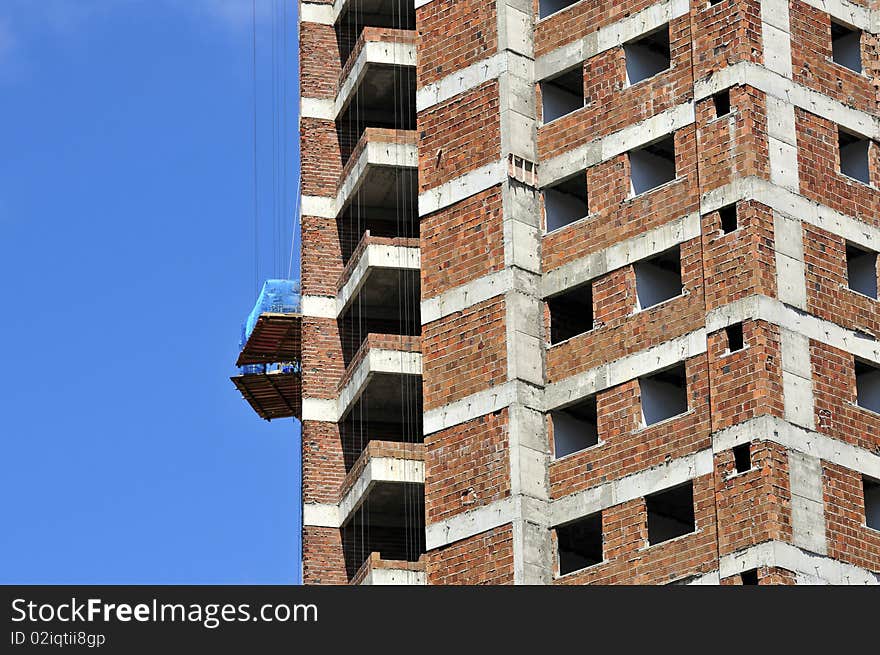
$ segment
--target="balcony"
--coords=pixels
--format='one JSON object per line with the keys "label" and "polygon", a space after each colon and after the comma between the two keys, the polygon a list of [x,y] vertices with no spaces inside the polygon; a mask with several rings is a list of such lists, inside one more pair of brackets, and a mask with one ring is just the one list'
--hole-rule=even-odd
{"label": "balcony", "polygon": [[415,585],[427,585],[425,556],[421,556],[417,562],[398,560],[383,560],[380,553],[372,552],[349,583],[352,585],[375,586]]}
{"label": "balcony", "polygon": [[[375,27],[364,27],[340,73],[336,103],[336,116],[346,111],[356,98],[359,107],[371,112],[396,106],[407,98],[415,101],[414,71],[416,64],[416,31]],[[412,94],[403,97],[398,92],[407,90],[412,83]]]}
{"label": "balcony", "polygon": [[423,505],[424,497],[424,452],[422,444],[378,441],[369,442],[343,481],[339,506],[343,544],[350,580],[361,580],[352,584],[361,584],[368,577],[363,565],[384,571],[373,576],[373,584],[388,584],[379,580],[393,578],[402,581],[397,584],[412,584],[418,570],[412,570],[425,550]]}
{"label": "balcony", "polygon": [[367,27],[362,32],[348,61],[344,64],[338,83],[338,90],[334,105],[342,165],[346,164],[354,157],[357,144],[366,130],[372,128],[410,131],[416,128],[415,92],[416,88],[416,35],[415,31]]}
{"label": "balcony", "polygon": [[343,421],[357,405],[358,414],[368,414],[371,421],[395,421],[408,412],[415,402],[421,403],[421,384],[422,362],[419,336],[369,333],[353,356],[339,385],[338,398],[339,415]]}
{"label": "balcony", "polygon": [[407,206],[407,202],[416,197],[418,157],[416,132],[411,131],[375,128],[367,128],[362,134],[341,174],[336,199],[337,215],[344,213],[352,205],[357,206],[358,212],[383,210],[388,218],[396,217],[403,213],[417,214],[417,208],[414,203]]}
{"label": "balcony", "polygon": [[386,28],[410,31],[415,30],[415,7],[413,2],[401,3],[397,0],[337,0],[334,4],[335,26],[341,61],[346,62],[356,48],[362,32],[372,28]]}

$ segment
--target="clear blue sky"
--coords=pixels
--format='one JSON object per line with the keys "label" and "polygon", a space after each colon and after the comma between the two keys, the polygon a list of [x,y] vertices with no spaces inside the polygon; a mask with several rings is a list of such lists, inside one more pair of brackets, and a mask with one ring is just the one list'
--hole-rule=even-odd
{"label": "clear blue sky", "polygon": [[282,208],[282,170],[273,197],[272,0],[258,0],[261,242],[258,277],[254,269],[252,187],[251,0],[1,0],[0,5],[0,331],[4,373],[0,378],[0,583],[299,583],[299,430],[292,420],[267,423],[256,417],[231,384],[240,325],[256,298],[256,279],[286,273],[292,226],[296,147],[295,10],[288,2],[289,56],[281,63],[288,74],[288,199]]}

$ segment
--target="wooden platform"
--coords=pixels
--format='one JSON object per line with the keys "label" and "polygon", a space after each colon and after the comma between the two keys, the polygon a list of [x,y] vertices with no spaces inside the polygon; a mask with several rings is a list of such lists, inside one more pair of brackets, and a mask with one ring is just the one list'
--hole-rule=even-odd
{"label": "wooden platform", "polygon": [[300,418],[302,414],[302,381],[299,373],[259,373],[235,376],[230,379],[260,417],[269,421],[276,419],[296,417]]}
{"label": "wooden platform", "polygon": [[236,363],[239,367],[248,365],[284,362],[301,362],[301,314],[264,313],[259,316],[255,326]]}

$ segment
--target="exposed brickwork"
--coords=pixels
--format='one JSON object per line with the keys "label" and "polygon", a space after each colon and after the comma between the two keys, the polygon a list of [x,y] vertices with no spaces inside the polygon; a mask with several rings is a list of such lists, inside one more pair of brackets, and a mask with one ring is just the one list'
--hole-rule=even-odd
{"label": "exposed brickwork", "polygon": [[790,25],[792,40],[792,67],[794,80],[827,96],[860,110],[874,113],[878,113],[876,92],[869,78],[832,61],[831,19],[830,15],[800,0],[790,0]]}
{"label": "exposed brickwork", "polygon": [[[791,571],[777,567],[759,567],[756,571],[758,581],[758,585],[797,585],[796,574]],[[720,580],[720,585],[731,586],[742,586],[743,583],[741,575],[733,575]]]}
{"label": "exposed brickwork", "polygon": [[752,470],[741,473],[736,472],[732,450],[723,451],[715,455],[716,474],[715,478],[718,527],[718,540],[720,555],[725,555],[770,540],[791,541],[791,496],[789,488],[788,463],[787,451],[783,447],[768,441],[756,441],[751,443]]}
{"label": "exposed brickwork", "polygon": [[301,232],[304,245],[301,261],[301,277],[302,293],[309,295],[336,295],[336,289],[332,282],[340,276],[342,269],[342,255],[336,220],[310,216],[303,216],[301,220]]}
{"label": "exposed brickwork", "polygon": [[335,124],[331,121],[302,117],[300,121],[301,147],[302,194],[309,195],[335,197],[342,168],[341,155]]}
{"label": "exposed brickwork", "polygon": [[863,476],[859,473],[828,462],[823,462],[824,501],[827,526],[826,535],[830,556],[840,560],[875,572],[880,573],[880,531],[866,527],[863,488]]}
{"label": "exposed brickwork", "polygon": [[812,366],[817,430],[822,433],[845,442],[862,447],[872,452],[877,452],[880,447],[880,415],[856,405],[856,381],[853,355],[841,350],[816,341],[811,341],[810,346]]}
{"label": "exposed brickwork", "polygon": [[806,282],[808,306],[809,311],[819,317],[857,331],[880,337],[880,301],[856,292],[849,288],[847,278],[846,243],[843,239],[817,227],[804,225],[804,255],[806,266]]}
{"label": "exposed brickwork", "polygon": [[[485,527],[424,554],[406,552],[404,532],[392,525],[369,525],[370,544],[359,536],[361,511],[340,528],[304,528],[305,582],[359,583],[377,569],[424,570],[429,584],[508,584],[526,579],[538,568],[555,584],[675,584],[718,578],[723,558],[774,542],[791,545],[805,559],[822,556],[880,572],[880,532],[866,528],[861,472],[822,460],[827,555],[808,552],[792,514],[792,487],[814,484],[794,461],[798,437],[812,455],[816,440],[830,438],[875,453],[880,452],[880,416],[856,405],[855,358],[831,331],[809,344],[815,428],[762,429],[764,416],[785,424],[810,388],[783,385],[783,335],[773,308],[787,320],[804,310],[804,325],[819,319],[880,339],[880,302],[847,288],[846,238],[868,243],[874,238],[850,219],[880,228],[880,145],[869,144],[869,185],[842,175],[833,104],[794,108],[798,183],[768,204],[802,222],[806,307],[782,307],[780,288],[797,292],[799,267],[776,253],[797,251],[797,243],[780,243],[772,208],[748,197],[737,201],[747,179],[773,185],[795,160],[785,148],[771,167],[768,123],[785,132],[788,112],[769,112],[766,94],[744,83],[694,102],[695,91],[726,67],[766,65],[760,0],[700,1],[669,23],[671,68],[629,86],[624,46],[609,39],[626,19],[628,40],[638,12],[659,4],[653,0],[582,0],[520,32],[508,14],[510,34],[498,36],[497,3],[478,0],[432,0],[402,22],[416,31],[392,29],[390,17],[347,17],[365,24],[332,27],[302,24],[302,95],[331,100],[368,42],[417,44],[417,89],[444,80],[442,102],[423,96],[415,125],[390,122],[392,108],[375,126],[302,118],[302,192],[333,198],[368,143],[416,144],[419,176],[393,187],[394,165],[381,168],[356,202],[332,219],[303,216],[302,288],[307,295],[335,298],[369,243],[421,248],[420,297],[434,313],[425,325],[393,319],[398,312],[303,320],[303,395],[333,401],[373,347],[422,353],[421,394],[412,390],[412,421],[351,411],[340,424],[307,420],[303,428],[303,496],[306,503],[337,503],[375,456],[425,461],[424,521],[433,542],[447,521],[478,527],[495,515],[493,505],[541,487],[565,511],[581,502],[568,495],[601,493],[615,504],[602,510],[602,562],[560,577],[556,527]],[[880,116],[880,52],[875,34],[860,37],[865,74],[856,74],[832,62],[830,15],[800,0],[789,1],[793,83],[857,110]],[[538,180],[547,169],[586,177],[588,215],[546,234],[544,215],[530,215],[537,182],[529,173],[527,184],[460,182],[462,175],[508,158],[507,145],[520,157],[533,148]],[[638,474],[652,493],[663,491],[662,466],[680,474],[690,456],[696,531],[649,546],[646,495],[621,503],[611,499]],[[692,109],[695,119],[668,131],[674,140],[675,178],[633,198],[630,156],[617,147],[622,129],[633,138],[631,147],[656,144],[663,131],[647,131],[644,121],[670,110]],[[688,335],[688,350],[683,349],[687,410],[645,428],[640,378],[667,364],[648,351]],[[582,78],[585,106],[543,125],[541,79],[521,85],[520,59],[532,44],[535,58],[554,53]],[[595,397],[598,443],[558,458],[552,453],[564,419],[543,401],[575,402],[593,382],[603,389]],[[683,293],[644,310],[638,308],[637,273],[644,261],[679,241]],[[556,296],[561,266],[578,269],[590,255],[591,329],[559,342],[555,329],[588,323]],[[810,571],[769,565],[745,573],[746,584],[788,585],[812,579]],[[449,184],[458,200],[419,217],[415,196]],[[801,215],[789,192],[848,216],[843,222]],[[604,49],[580,62],[567,56],[584,36]],[[498,56],[499,77],[463,74],[463,69]],[[553,556],[535,565],[522,559],[539,556],[532,540],[544,537]],[[515,404],[495,410],[501,387],[517,390]],[[655,229],[661,234],[624,253],[625,244]],[[672,232],[674,222],[690,226],[698,219],[700,234]],[[633,368],[607,386],[606,372],[625,373],[624,356]],[[566,157],[575,149],[589,152],[580,166]],[[759,321],[747,299],[763,296]],[[702,211],[736,200],[734,222],[728,209]],[[719,580],[724,585],[744,584],[740,573]],[[570,399],[558,398],[559,388],[572,388]],[[477,394],[480,401],[447,406]],[[744,439],[751,468],[742,465]]]}
{"label": "exposed brickwork", "polygon": [[418,85],[421,87],[436,81],[452,73],[489,57],[497,52],[498,45],[495,3],[482,0],[433,0],[416,11],[419,56],[418,71]]}
{"label": "exposed brickwork", "polygon": [[431,524],[453,515],[482,506],[507,496],[510,490],[509,451],[507,447],[509,415],[506,409],[498,412],[482,416],[465,424],[453,427],[427,436],[425,442],[426,492],[426,524]]}
{"label": "exposed brickwork", "polygon": [[488,81],[471,91],[457,96],[426,111],[420,112],[418,118],[420,191],[427,190],[484,165],[500,159],[499,89],[497,81]]}
{"label": "exposed brickwork", "polygon": [[501,191],[499,187],[493,187],[448,208],[423,217],[421,222],[422,274],[422,295],[427,299],[457,286],[502,269],[504,263]]}
{"label": "exposed brickwork", "polygon": [[643,498],[613,506],[603,511],[604,562],[556,579],[555,584],[663,584],[717,570],[715,508],[712,475],[698,477],[694,480],[695,532],[652,546],[648,545],[646,506]]}
{"label": "exposed brickwork", "polygon": [[691,13],[693,24],[693,55],[694,79],[700,80],[723,68],[742,62],[762,63],[763,53],[760,1],[756,0],[723,0],[713,5],[706,3],[694,4]]}
{"label": "exposed brickwork", "polygon": [[452,585],[513,584],[513,543],[512,526],[506,525],[438,549],[428,554],[427,572],[429,584]]}
{"label": "exposed brickwork", "polygon": [[591,167],[587,171],[590,217],[544,236],[542,246],[542,263],[545,272],[563,264],[665,224],[699,209],[696,169],[695,129],[691,126],[675,132],[676,180],[637,196],[630,196],[630,173],[628,156],[621,155]]}
{"label": "exposed brickwork", "polygon": [[[593,295],[595,328],[590,331],[548,348],[547,355],[547,381],[553,382],[613,360],[653,346],[693,331],[704,325],[704,315],[702,285],[702,268],[699,240],[692,240],[681,245],[682,277],[684,292],[681,296],[636,313],[636,282],[633,266],[626,266],[593,281]],[[549,334],[550,314],[548,309],[545,313],[547,324],[545,334]]]}
{"label": "exposed brickwork", "polygon": [[[705,356],[699,356],[686,361],[688,412],[648,427],[642,427],[639,385],[637,380],[618,385],[597,394],[599,440],[600,444],[550,463],[550,477],[551,497],[557,498],[664,463],[670,459],[683,457],[710,447],[708,384]],[[552,441],[553,433],[551,420],[550,437]]]}
{"label": "exposed brickwork", "polygon": [[[857,218],[874,227],[880,227],[880,197],[875,188],[841,174],[838,141],[838,126],[832,122],[797,107],[795,111],[799,159],[799,169],[802,195],[838,211]],[[876,143],[872,143],[869,153],[869,161],[872,181],[875,185],[880,178],[878,171],[880,152]]]}
{"label": "exposed brickwork", "polygon": [[310,317],[304,317],[302,324],[303,356],[303,393],[305,397],[322,398],[335,398],[337,385],[343,374],[345,368],[338,326],[336,320]]}
{"label": "exposed brickwork", "polygon": [[335,424],[317,421],[304,421],[302,433],[303,473],[302,493],[304,503],[334,503],[338,501],[340,487],[346,476],[346,470],[344,462],[339,428]]}
{"label": "exposed brickwork", "polygon": [[424,384],[424,406],[426,410],[449,403],[504,381],[507,374],[505,333],[505,303],[503,297],[497,297],[424,326],[422,339],[425,355],[423,359]]}
{"label": "exposed brickwork", "polygon": [[[670,45],[672,60],[670,69],[632,86],[625,85],[626,67],[623,47],[617,47],[599,54],[586,61],[584,67],[584,95],[586,106],[580,110],[540,128],[538,132],[538,155],[543,160],[591,141],[693,99],[693,81],[691,75],[689,18],[685,16],[670,23]],[[540,87],[537,87],[538,101],[540,107]]]}
{"label": "exposed brickwork", "polygon": [[591,2],[580,2],[537,23],[535,30],[535,56],[541,56],[587,35],[600,28],[611,24],[655,4],[654,0],[625,0],[621,2],[613,0],[598,0]]}
{"label": "exposed brickwork", "polygon": [[749,321],[742,325],[745,346],[741,351],[730,352],[727,332],[723,330],[709,335],[708,344],[711,399],[712,430],[717,431],[762,415],[782,417],[784,413],[782,375],[782,362],[779,327],[762,321]]}
{"label": "exposed brickwork", "polygon": [[749,86],[735,86],[728,89],[731,113],[719,117],[712,98],[705,99],[696,104],[698,130],[699,180],[700,188],[704,192],[732,183],[735,179],[753,176],[769,179],[770,175],[767,136],[766,98],[764,94]]}
{"label": "exposed brickwork", "polygon": [[303,584],[344,584],[348,582],[340,532],[338,529],[309,526],[303,526]]}
{"label": "exposed brickwork", "polygon": [[726,234],[722,230],[719,212],[711,212],[702,216],[703,246],[703,262],[705,278],[705,301],[707,312],[714,309],[753,295],[777,296],[775,253],[773,246],[774,230],[772,212],[764,205],[751,201],[736,203],[738,229]]}
{"label": "exposed brickwork", "polygon": [[340,70],[340,64],[337,46],[336,34],[332,26],[324,25],[302,21],[300,29],[300,74],[301,96],[313,98],[333,99],[338,89],[337,80]]}

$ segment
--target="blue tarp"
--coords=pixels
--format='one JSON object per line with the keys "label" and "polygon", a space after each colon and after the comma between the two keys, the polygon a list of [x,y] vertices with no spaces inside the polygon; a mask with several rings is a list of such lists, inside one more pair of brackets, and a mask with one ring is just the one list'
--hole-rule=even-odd
{"label": "blue tarp", "polygon": [[277,279],[266,281],[254,307],[250,313],[244,326],[242,345],[246,342],[255,327],[258,317],[263,313],[298,313],[300,308],[300,286],[298,280],[290,280]]}
{"label": "blue tarp", "polygon": [[[250,336],[260,315],[264,313],[298,313],[300,309],[300,284],[298,280],[275,279],[266,281],[253,309],[248,316],[245,323],[242,327],[239,349],[242,349]],[[266,365],[250,365],[241,368],[242,373],[256,373],[265,371]]]}

